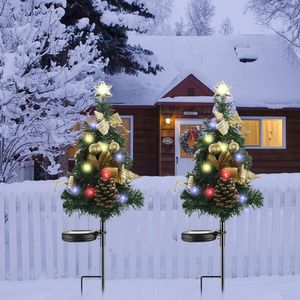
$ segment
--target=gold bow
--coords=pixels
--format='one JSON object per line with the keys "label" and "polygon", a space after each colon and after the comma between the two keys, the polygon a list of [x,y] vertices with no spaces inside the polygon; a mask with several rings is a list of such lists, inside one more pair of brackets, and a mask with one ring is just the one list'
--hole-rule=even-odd
{"label": "gold bow", "polygon": [[228,121],[226,121],[223,114],[217,111],[215,111],[214,114],[217,121],[217,128],[220,132],[223,135],[227,134],[229,127],[230,126],[234,128],[241,128],[243,131],[244,127],[242,121],[238,113],[238,112],[233,113]]}
{"label": "gold bow", "polygon": [[99,123],[97,125],[97,129],[102,133],[100,134],[106,135],[108,132],[110,126],[114,128],[116,128],[120,126],[124,129],[126,133],[130,132],[126,130],[122,124],[122,120],[119,114],[118,113],[114,113],[109,119],[110,120],[106,120],[103,113],[96,111],[94,111],[94,112],[96,119]]}

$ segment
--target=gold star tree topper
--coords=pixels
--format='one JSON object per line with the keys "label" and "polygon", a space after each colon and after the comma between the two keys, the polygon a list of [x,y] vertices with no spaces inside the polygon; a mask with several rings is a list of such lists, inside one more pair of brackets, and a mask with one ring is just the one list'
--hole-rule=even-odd
{"label": "gold star tree topper", "polygon": [[101,81],[100,85],[99,85],[95,88],[96,92],[96,96],[107,97],[113,96],[112,95],[110,91],[110,90],[112,87],[112,85],[108,85],[103,81]]}
{"label": "gold star tree topper", "polygon": [[223,82],[225,81],[221,81],[221,82],[218,86],[214,86],[214,87],[216,91],[215,96],[228,97],[232,96],[231,95],[231,85],[228,85]]}

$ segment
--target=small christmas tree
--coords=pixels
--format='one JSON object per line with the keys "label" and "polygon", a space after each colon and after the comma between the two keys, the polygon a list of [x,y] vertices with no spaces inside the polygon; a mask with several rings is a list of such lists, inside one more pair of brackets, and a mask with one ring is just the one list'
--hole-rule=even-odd
{"label": "small christmas tree", "polygon": [[82,214],[87,214],[100,217],[103,222],[115,215],[120,215],[122,211],[130,206],[135,208],[143,206],[143,195],[139,190],[133,189],[130,185],[130,181],[138,176],[129,170],[132,162],[128,154],[124,149],[125,140],[118,129],[122,127],[122,121],[118,113],[114,113],[110,105],[106,102],[106,98],[112,95],[110,92],[111,87],[102,82],[96,89],[95,100],[97,110],[94,112],[96,120],[83,123],[83,134],[79,139],[79,149],[75,155],[75,166],[73,171],[69,175],[67,187],[62,194],[61,198],[64,200],[63,206],[66,213],[71,214],[76,211]]}
{"label": "small christmas tree", "polygon": [[261,192],[251,187],[250,181],[258,177],[249,170],[253,161],[245,149],[245,141],[242,134],[244,130],[241,120],[236,110],[234,105],[228,98],[231,94],[230,87],[223,82],[216,88],[216,92],[213,99],[215,103],[213,111],[215,117],[204,122],[201,134],[197,141],[198,149],[194,155],[195,163],[195,167],[188,175],[187,187],[183,192],[181,196],[183,200],[183,207],[185,211],[189,215],[196,211],[218,217],[223,221],[235,215],[239,215],[246,206],[259,207],[263,206],[263,196]]}

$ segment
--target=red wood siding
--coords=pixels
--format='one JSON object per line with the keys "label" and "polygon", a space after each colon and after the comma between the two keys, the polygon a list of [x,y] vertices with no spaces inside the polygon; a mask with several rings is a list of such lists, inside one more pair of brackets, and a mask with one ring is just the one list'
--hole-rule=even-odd
{"label": "red wood siding", "polygon": [[152,176],[159,175],[158,165],[159,161],[158,156],[159,158],[159,129],[158,112],[158,108],[151,106],[131,106],[115,105],[114,107],[117,112],[121,115],[129,115],[133,116],[133,166],[131,170],[136,173],[140,175],[145,175]]}
{"label": "red wood siding", "polygon": [[213,96],[214,94],[211,90],[194,76],[194,75],[190,74],[182,81],[166,94],[162,98],[168,97],[187,96]]}

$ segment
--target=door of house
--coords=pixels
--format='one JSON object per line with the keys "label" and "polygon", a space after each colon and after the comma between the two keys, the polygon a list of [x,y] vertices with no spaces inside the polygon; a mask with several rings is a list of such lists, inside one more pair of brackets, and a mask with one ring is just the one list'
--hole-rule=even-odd
{"label": "door of house", "polygon": [[[200,130],[202,125],[203,121],[202,119],[176,119],[175,122],[175,171],[176,175],[186,175],[187,172],[192,170],[194,166],[195,161],[193,159],[193,154],[190,154],[184,150],[184,148],[180,143],[180,137],[185,131],[190,130],[194,128]],[[188,141],[191,143],[194,141]],[[189,145],[190,147],[193,145]]]}

